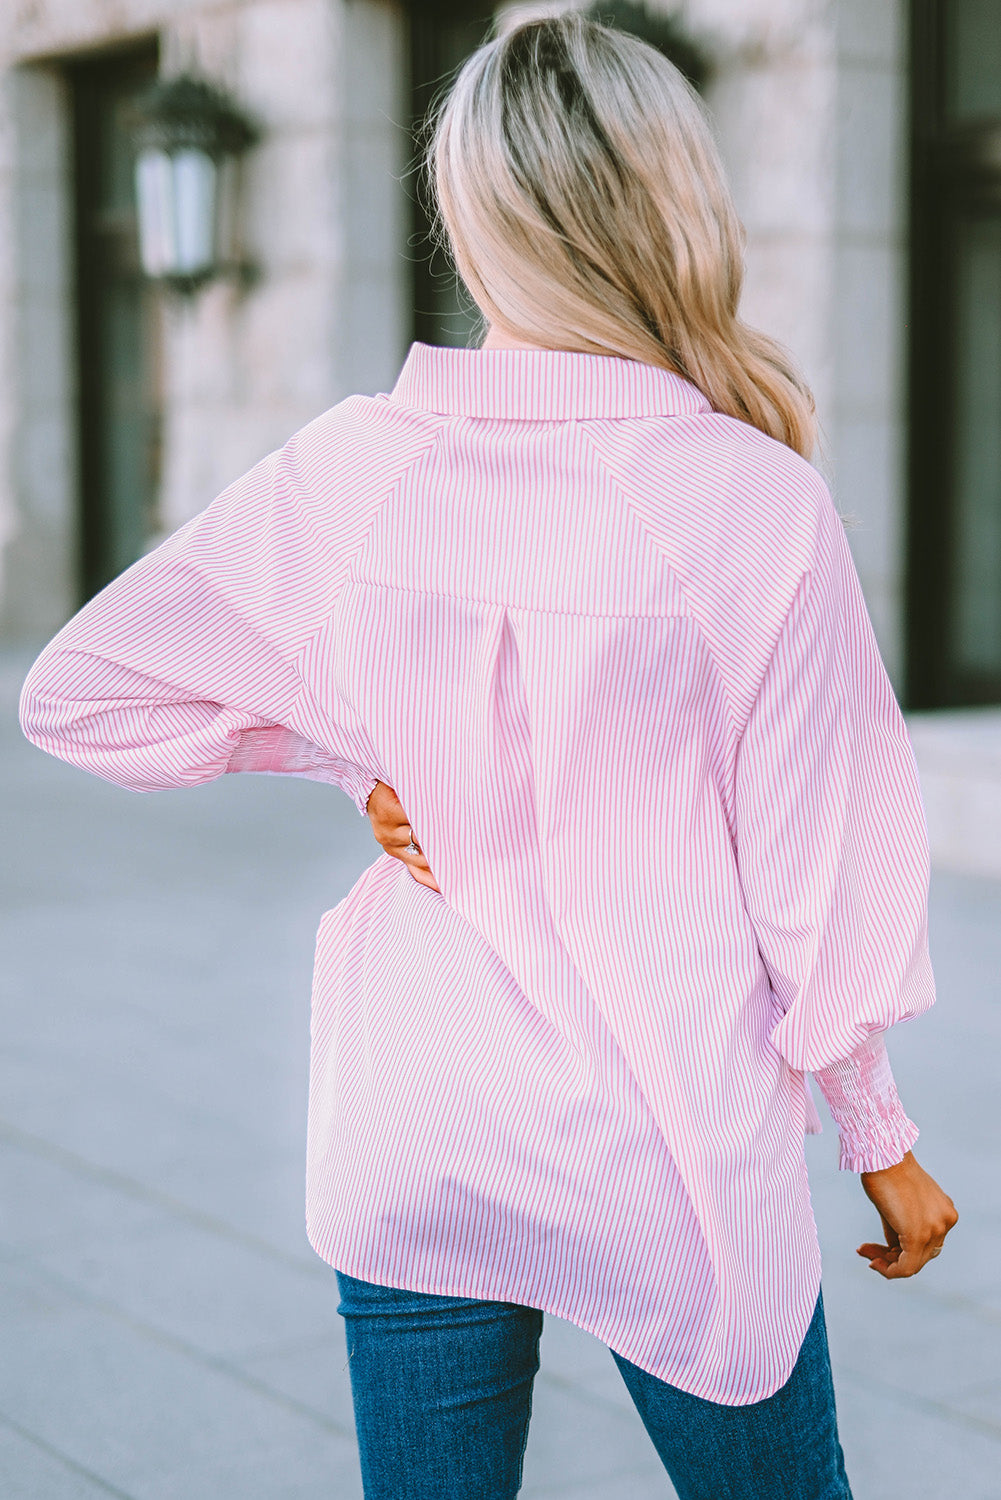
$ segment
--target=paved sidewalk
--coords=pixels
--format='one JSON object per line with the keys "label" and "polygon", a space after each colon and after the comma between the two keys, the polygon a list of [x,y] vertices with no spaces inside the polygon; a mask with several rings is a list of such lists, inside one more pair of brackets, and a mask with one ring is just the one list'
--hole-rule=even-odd
{"label": "paved sidewalk", "polygon": [[[54,762],[21,742],[11,715],[22,659],[0,659],[4,896],[0,1092],[0,1495],[10,1500],[359,1500],[343,1343],[332,1275],[307,1246],[302,1221],[310,966],[315,923],[374,855],[366,826],[342,796],[315,784],[236,776],[191,792],[135,797]],[[852,1252],[876,1227],[855,1179],[836,1173],[832,1133],[810,1143],[811,1168],[826,1263],[825,1294],[845,1448],[857,1500],[1001,1500],[1001,1161],[996,1106],[1001,1035],[1001,883],[941,875],[933,883],[933,941],[941,1003],[930,1016],[897,1032],[891,1046],[902,1097],[923,1128],[920,1157],[954,1195],[963,1217],[943,1257],[912,1284],[883,1284]],[[523,1492],[527,1500],[662,1500],[672,1494],[605,1349],[568,1325],[548,1320]]]}

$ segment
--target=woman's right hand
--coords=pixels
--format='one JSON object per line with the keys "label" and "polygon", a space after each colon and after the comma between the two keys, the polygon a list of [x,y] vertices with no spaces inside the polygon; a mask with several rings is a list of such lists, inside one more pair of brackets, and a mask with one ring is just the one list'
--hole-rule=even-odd
{"label": "woman's right hand", "polygon": [[366,811],[375,838],[387,854],[404,862],[413,878],[420,883],[437,892],[439,888],[423,852],[407,853],[407,846],[412,841],[416,844],[417,840],[407,816],[393,788],[380,781],[373,790],[366,805]]}
{"label": "woman's right hand", "polygon": [[908,1151],[901,1162],[886,1169],[861,1174],[862,1188],[880,1214],[886,1244],[866,1243],[859,1247],[857,1253],[868,1260],[871,1268],[889,1280],[913,1276],[931,1259],[940,1253],[946,1236],[959,1219],[952,1201]]}

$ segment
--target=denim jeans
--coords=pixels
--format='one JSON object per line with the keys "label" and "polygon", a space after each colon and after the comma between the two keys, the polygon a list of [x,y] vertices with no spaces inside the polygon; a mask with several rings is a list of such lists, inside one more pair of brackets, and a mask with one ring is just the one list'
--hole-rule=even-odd
{"label": "denim jeans", "polygon": [[[365,1496],[367,1500],[513,1500],[520,1488],[543,1317],[540,1311],[513,1304],[429,1295],[378,1286],[338,1273]],[[627,1389],[681,1500],[851,1500],[838,1434],[822,1303],[820,1299],[790,1379],[770,1398],[745,1407],[724,1406],[684,1393],[614,1355]]]}

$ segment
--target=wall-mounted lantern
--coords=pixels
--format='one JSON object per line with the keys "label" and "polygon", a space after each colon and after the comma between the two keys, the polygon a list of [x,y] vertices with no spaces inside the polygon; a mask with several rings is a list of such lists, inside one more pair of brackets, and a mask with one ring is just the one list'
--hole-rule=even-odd
{"label": "wall-mounted lantern", "polygon": [[257,132],[227,96],[208,83],[187,75],[156,83],[138,102],[138,148],[136,180],[141,265],[146,276],[190,292],[216,276],[240,270],[234,241],[235,221],[234,204],[236,163],[241,153],[257,139]]}

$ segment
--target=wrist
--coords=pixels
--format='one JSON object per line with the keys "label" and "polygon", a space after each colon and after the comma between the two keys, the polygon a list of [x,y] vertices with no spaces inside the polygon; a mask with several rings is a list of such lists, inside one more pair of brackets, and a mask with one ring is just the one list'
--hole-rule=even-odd
{"label": "wrist", "polygon": [[876,1178],[887,1180],[894,1176],[908,1175],[917,1164],[911,1150],[908,1150],[899,1162],[883,1168],[864,1171],[860,1172],[860,1177],[864,1180]]}

